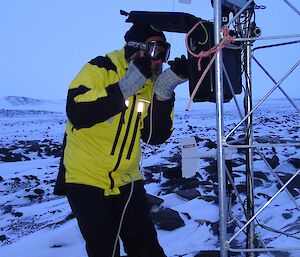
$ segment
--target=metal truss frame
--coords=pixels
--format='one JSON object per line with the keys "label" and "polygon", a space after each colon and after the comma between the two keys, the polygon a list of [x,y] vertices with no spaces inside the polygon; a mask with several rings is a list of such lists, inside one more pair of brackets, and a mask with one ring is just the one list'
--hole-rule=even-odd
{"label": "metal truss frame", "polygon": [[[300,37],[300,35],[292,35],[268,37],[252,37],[249,30],[240,37],[235,40],[243,42],[244,56],[245,93],[244,100],[244,110],[245,116],[243,116],[237,100],[234,95],[234,99],[241,117],[241,120],[226,136],[224,131],[223,108],[223,72],[233,93],[233,88],[222,60],[222,50],[218,53],[215,61],[216,95],[216,115],[217,137],[217,153],[218,175],[219,208],[220,224],[220,257],[227,257],[229,252],[235,252],[246,253],[247,256],[257,256],[257,252],[268,252],[270,256],[272,251],[299,251],[300,247],[278,248],[273,248],[267,247],[262,241],[259,248],[256,240],[261,240],[255,230],[255,222],[256,218],[281,192],[285,191],[293,202],[298,210],[300,210],[299,205],[289,191],[287,187],[292,180],[300,174],[299,169],[285,184],[270,166],[260,150],[261,147],[294,146],[300,146],[300,141],[283,140],[276,142],[270,138],[270,142],[264,143],[258,142],[257,138],[254,138],[253,131],[252,115],[271,94],[277,89],[281,91],[299,113],[300,111],[296,104],[282,88],[282,84],[288,77],[300,64],[300,59],[293,65],[279,81],[275,80],[254,56],[254,51],[259,49],[252,48],[253,42],[257,40],[288,38]],[[246,182],[247,204],[245,211],[245,223],[239,221],[232,215],[228,198],[226,194],[227,184],[227,180],[231,183],[238,199],[241,200],[236,188],[232,177],[226,166],[225,159],[225,154],[227,150],[233,148],[244,148],[246,152]],[[254,181],[253,158],[255,153],[261,156],[261,159],[265,161],[269,169],[274,175],[282,187],[255,213],[254,206]],[[274,85],[268,93],[253,107],[252,94],[252,62],[254,61],[261,68],[272,81]],[[214,12],[214,30],[215,44],[218,44],[222,39],[222,0],[213,0]],[[242,231],[247,235],[246,248],[242,249],[232,248],[231,243]],[[242,14],[249,12],[248,8],[254,1],[248,0],[244,7],[240,8],[226,26],[232,25]],[[238,223],[239,229],[235,234],[228,238],[227,227],[230,218]],[[244,125],[244,138],[234,141],[230,141],[230,136]],[[294,11],[300,16],[300,12],[287,0],[282,0]],[[250,28],[250,19],[245,21],[245,25]]]}

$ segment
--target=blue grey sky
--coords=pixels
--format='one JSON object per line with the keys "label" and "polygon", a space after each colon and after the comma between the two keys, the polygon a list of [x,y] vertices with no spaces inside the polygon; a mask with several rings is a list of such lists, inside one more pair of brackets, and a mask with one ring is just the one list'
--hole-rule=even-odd
{"label": "blue grey sky", "polygon": [[[153,0],[149,1],[139,0],[116,0],[110,1],[92,0],[1,0],[0,7],[1,41],[0,46],[1,87],[0,96],[12,95],[46,99],[65,99],[68,85],[76,74],[85,63],[96,56],[121,48],[124,44],[123,35],[130,26],[119,13],[120,9],[128,11],[136,10],[157,11],[172,11],[187,12],[204,19],[213,19],[213,10],[209,0],[192,0],[190,5],[180,3],[176,0]],[[263,32],[262,36],[269,36],[293,34],[300,34],[300,16],[281,0],[274,0],[270,1],[255,1],[259,5],[266,5],[266,10],[256,10],[256,22]],[[290,46],[258,51],[256,56],[267,68],[275,80],[279,80],[300,57],[300,45]],[[255,99],[261,98],[274,84],[253,65],[253,95]],[[186,52],[184,42],[184,35],[173,33],[166,33],[167,39],[172,45],[171,59]],[[292,75],[282,86],[284,90],[293,97],[300,98],[299,82],[300,78],[300,67],[298,67]],[[188,97],[187,83],[176,88],[176,95]],[[255,41],[255,46],[284,42],[289,40],[274,40],[272,41]],[[300,0],[288,0],[295,6],[300,10]],[[282,93],[278,90],[271,96],[275,98],[283,97]]]}

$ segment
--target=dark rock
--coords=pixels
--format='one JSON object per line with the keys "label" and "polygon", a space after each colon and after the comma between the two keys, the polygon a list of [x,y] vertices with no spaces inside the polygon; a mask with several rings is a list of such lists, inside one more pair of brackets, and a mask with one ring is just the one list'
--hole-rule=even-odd
{"label": "dark rock", "polygon": [[257,193],[257,196],[261,196],[266,199],[269,200],[271,199],[271,196],[268,195],[263,193]]}
{"label": "dark rock", "polygon": [[32,202],[39,197],[36,195],[26,195],[23,197],[27,198]]}
{"label": "dark rock", "polygon": [[292,213],[283,213],[282,215],[285,219],[289,219],[293,217]]}
{"label": "dark rock", "polygon": [[30,144],[29,150],[33,152],[37,152],[41,149],[40,148],[38,141],[31,141],[29,142]]}
{"label": "dark rock", "polygon": [[45,155],[47,156],[51,156],[51,150],[50,146],[47,145],[44,149]]}
{"label": "dark rock", "polygon": [[201,142],[202,142],[206,139],[200,138],[197,136],[195,136],[196,143]]}
{"label": "dark rock", "polygon": [[290,257],[291,256],[289,252],[283,252],[277,251],[279,252],[273,252],[274,257]]}
{"label": "dark rock", "polygon": [[294,166],[297,170],[300,169],[300,159],[296,158],[291,158],[287,161]]}
{"label": "dark rock", "polygon": [[144,169],[152,172],[153,173],[161,173],[162,171],[162,165],[152,165],[154,166],[150,166],[144,167]]}
{"label": "dark rock", "polygon": [[9,154],[9,149],[5,148],[0,148],[0,154],[7,155]]}
{"label": "dark rock", "polygon": [[201,199],[207,202],[213,202],[217,204],[218,204],[218,197],[216,196],[207,195],[205,196],[200,196],[199,199]]}
{"label": "dark rock", "polygon": [[21,179],[19,177],[15,177],[10,179],[17,183],[20,183],[21,181]]}
{"label": "dark rock", "polygon": [[238,184],[240,185],[236,185],[236,187],[239,193],[246,193],[246,185],[244,184]]}
{"label": "dark rock", "polygon": [[0,241],[2,241],[2,242],[6,240],[7,240],[7,239],[6,235],[2,234],[4,235],[0,235]]}
{"label": "dark rock", "polygon": [[58,148],[53,148],[51,151],[51,155],[57,158],[62,156],[62,149]]}
{"label": "dark rock", "polygon": [[206,193],[210,193],[214,191],[214,190],[213,186],[204,186],[204,192]]}
{"label": "dark rock", "polygon": [[212,251],[201,251],[197,253],[194,257],[219,257],[220,255],[220,251],[214,250],[210,250]]}
{"label": "dark rock", "polygon": [[194,189],[198,187],[200,185],[200,181],[196,178],[189,178],[185,180],[184,183],[182,183],[179,187],[179,189],[184,190],[190,189]]}
{"label": "dark rock", "polygon": [[214,234],[212,235],[219,236],[219,221],[215,222],[211,222],[210,224],[212,233]]}
{"label": "dark rock", "polygon": [[162,208],[155,212],[150,212],[150,214],[154,223],[158,226],[159,229],[171,231],[176,229],[185,225],[184,221],[183,221],[178,212],[169,208]]}
{"label": "dark rock", "polygon": [[257,178],[259,178],[265,181],[268,181],[269,180],[267,175],[266,174],[266,173],[259,171],[255,171],[254,173],[254,177]]}
{"label": "dark rock", "polygon": [[194,189],[188,189],[186,190],[181,190],[176,192],[176,194],[188,200],[191,200],[199,196],[200,196],[200,192],[198,190]]}
{"label": "dark rock", "polygon": [[24,215],[23,214],[22,212],[13,212],[12,215],[16,217],[20,217]]}
{"label": "dark rock", "polygon": [[20,147],[19,146],[13,145],[9,147],[10,152],[11,151],[16,150]]}
{"label": "dark rock", "polygon": [[9,153],[9,154],[3,157],[0,157],[0,160],[6,162],[15,162],[22,161],[31,160],[30,158],[21,154],[17,153]]}
{"label": "dark rock", "polygon": [[175,178],[177,179],[172,179],[165,182],[161,184],[161,187],[168,187],[175,188],[179,186],[185,179],[186,178]]}
{"label": "dark rock", "polygon": [[[293,197],[298,197],[299,196],[299,192],[293,188],[289,185],[286,187],[290,193]],[[276,186],[279,190],[281,187],[282,187],[280,183],[277,183]]]}
{"label": "dark rock", "polygon": [[217,183],[214,183],[212,189],[212,193],[213,191],[214,195],[218,195],[219,194],[218,189],[219,191],[219,187]]}
{"label": "dark rock", "polygon": [[171,190],[173,190],[176,188],[179,190],[183,190],[195,188],[199,186],[200,185],[200,181],[196,178],[175,178],[177,179],[172,179],[166,182],[161,185],[163,187],[165,187]]}
{"label": "dark rock", "polygon": [[289,234],[294,233],[299,233],[300,229],[300,217],[298,217],[295,221],[291,223],[284,227],[285,229],[285,231],[283,232],[291,233]]}
{"label": "dark rock", "polygon": [[4,180],[2,176],[0,176],[0,182],[4,181]]}
{"label": "dark rock", "polygon": [[10,213],[12,210],[12,205],[3,205],[5,206],[1,206],[3,207],[1,208],[3,212],[3,214]]}
{"label": "dark rock", "polygon": [[74,214],[71,212],[70,214],[65,217],[66,218],[57,222],[53,223],[53,226],[57,227],[63,225],[61,224],[65,224],[66,222],[75,218]]}
{"label": "dark rock", "polygon": [[212,186],[212,183],[208,181],[202,180],[200,182],[199,180],[199,185],[206,186]]}
{"label": "dark rock", "polygon": [[279,159],[277,155],[273,155],[272,158],[268,158],[268,157],[265,158],[268,162],[270,166],[274,169],[280,164]]}
{"label": "dark rock", "polygon": [[213,161],[209,163],[209,166],[207,166],[203,169],[209,174],[208,176],[208,180],[210,180],[217,183],[218,181],[217,163],[216,161],[215,161]]}
{"label": "dark rock", "polygon": [[236,178],[238,178],[243,177],[243,176],[235,171],[233,171],[232,175],[233,179]]}
{"label": "dark rock", "polygon": [[189,219],[187,220],[191,220],[191,217],[189,213],[185,212],[181,213],[184,215]]}
{"label": "dark rock", "polygon": [[210,149],[216,149],[217,148],[217,144],[211,140],[210,139],[206,139],[207,142],[206,142],[204,146],[209,148]]}
{"label": "dark rock", "polygon": [[[205,251],[201,251],[197,253],[194,257],[220,257],[220,251],[216,250],[203,250]],[[236,252],[232,252],[228,253],[228,256],[233,257],[231,256],[235,256],[240,257],[241,256],[240,253]]]}
{"label": "dark rock", "polygon": [[232,161],[231,163],[232,167],[237,167],[242,165],[246,163],[246,160],[242,158],[238,158],[233,160]]}
{"label": "dark rock", "polygon": [[62,149],[61,148],[50,146],[52,147],[48,146],[46,148],[45,146],[44,152],[45,150],[45,155],[48,156],[61,157],[62,151]]}
{"label": "dark rock", "polygon": [[153,183],[160,182],[158,180],[154,178],[154,176],[152,172],[148,172],[144,171],[143,173],[144,177],[143,181],[145,185],[146,184],[152,183],[155,182]]}
{"label": "dark rock", "polygon": [[34,193],[39,194],[37,195],[41,195],[45,193],[46,192],[42,189],[36,188],[35,190],[34,188]]}
{"label": "dark rock", "polygon": [[169,167],[164,167],[163,170],[163,177],[170,179],[179,178],[183,177],[182,176],[182,169],[181,165],[177,165],[179,166],[168,168]]}
{"label": "dark rock", "polygon": [[204,180],[204,179],[200,173],[198,172],[197,171],[193,177],[200,179],[201,181]]}
{"label": "dark rock", "polygon": [[167,160],[169,161],[169,162],[177,164],[181,164],[182,157],[181,156],[181,152],[180,154],[179,150],[176,150],[179,152],[173,153],[173,155],[166,157],[163,158]]}
{"label": "dark rock", "polygon": [[29,180],[37,180],[38,178],[36,176],[32,175],[24,175],[23,177]]}
{"label": "dark rock", "polygon": [[255,189],[257,187],[262,187],[263,185],[263,180],[262,180],[258,178],[254,178],[254,185]]}
{"label": "dark rock", "polygon": [[49,247],[51,248],[58,248],[63,247],[63,244],[54,244]]}
{"label": "dark rock", "polygon": [[147,204],[149,209],[151,210],[152,208],[159,207],[164,201],[164,200],[158,197],[148,194],[146,194],[147,200]]}
{"label": "dark rock", "polygon": [[242,148],[238,148],[237,151],[240,155],[241,154],[245,155],[246,153],[246,149]]}
{"label": "dark rock", "polygon": [[75,218],[75,215],[72,213],[71,213],[67,216],[66,216],[65,220],[67,221],[71,220]]}
{"label": "dark rock", "polygon": [[215,158],[209,157],[203,157],[203,161],[210,163],[215,161]]}
{"label": "dark rock", "polygon": [[[295,197],[299,195],[299,191],[298,193],[300,182],[300,176],[298,175],[289,183],[287,187],[291,194]],[[285,183],[292,177],[292,174],[281,173],[279,174],[277,173],[280,178],[284,184]],[[277,182],[277,187],[279,190],[282,186],[278,183]]]}
{"label": "dark rock", "polygon": [[42,157],[42,151],[43,153],[42,149],[39,149],[37,153],[38,156],[41,157]]}

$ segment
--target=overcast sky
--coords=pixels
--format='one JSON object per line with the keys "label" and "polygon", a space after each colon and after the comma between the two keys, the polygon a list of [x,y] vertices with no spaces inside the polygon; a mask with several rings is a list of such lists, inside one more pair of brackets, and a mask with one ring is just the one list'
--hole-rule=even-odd
{"label": "overcast sky", "polygon": [[[192,0],[190,5],[180,3],[176,0],[114,0],[108,1],[98,0],[1,0],[0,9],[1,39],[0,46],[1,87],[0,96],[13,95],[47,99],[65,99],[68,85],[75,75],[86,62],[95,57],[120,48],[124,45],[123,35],[130,26],[119,13],[120,9],[128,11],[136,10],[157,11],[170,11],[187,12],[204,19],[213,19],[213,10],[209,0]],[[263,32],[263,36],[300,34],[300,16],[281,0],[261,1],[255,3],[266,5],[266,10],[256,10],[256,22]],[[300,44],[258,51],[256,56],[266,67],[277,82],[300,57]],[[253,94],[256,99],[261,97],[273,86],[272,82],[253,66]],[[183,35],[166,33],[167,39],[172,45],[171,59],[186,52]],[[300,78],[300,66],[294,73],[282,86],[293,97],[300,98],[299,82]],[[188,97],[187,83],[177,88],[177,95]],[[255,42],[255,46],[283,42],[289,40]],[[299,9],[300,9],[300,0],[288,0]],[[282,93],[277,90],[272,97],[283,97]],[[295,38],[290,40],[300,40],[300,38]]]}

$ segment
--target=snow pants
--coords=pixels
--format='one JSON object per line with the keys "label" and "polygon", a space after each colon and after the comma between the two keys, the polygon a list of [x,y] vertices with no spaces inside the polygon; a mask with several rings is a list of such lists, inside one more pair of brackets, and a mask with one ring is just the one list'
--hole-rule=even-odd
{"label": "snow pants", "polygon": [[[127,185],[120,188],[121,195],[104,196],[104,190],[90,186],[74,184],[67,184],[66,191],[69,203],[74,214],[77,219],[79,227],[86,244],[86,249],[89,257],[112,257],[114,245],[116,238],[122,212],[130,193],[131,185]],[[129,257],[166,257],[162,248],[159,244],[156,231],[148,212],[146,194],[142,181],[135,181],[134,185],[132,197],[126,210],[120,233],[120,237],[123,243],[124,249]],[[114,257],[120,256],[119,246]]]}

